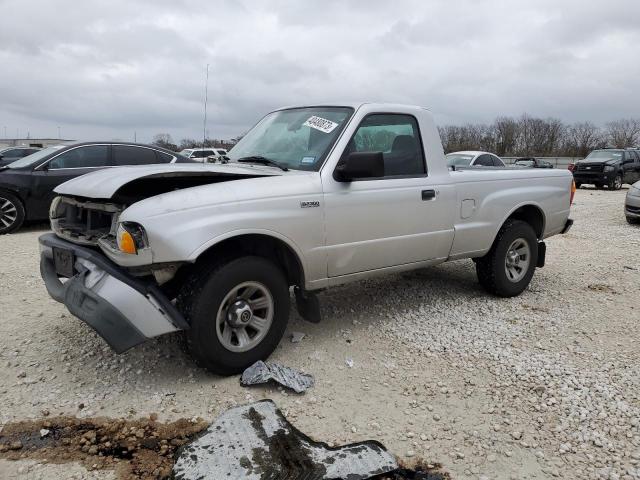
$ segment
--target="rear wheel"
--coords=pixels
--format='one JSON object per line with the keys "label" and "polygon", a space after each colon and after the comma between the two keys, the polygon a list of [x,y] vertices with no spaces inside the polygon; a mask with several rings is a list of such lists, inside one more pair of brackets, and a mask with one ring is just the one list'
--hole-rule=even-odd
{"label": "rear wheel", "polygon": [[623,182],[622,175],[618,173],[614,179],[610,181],[608,185],[609,189],[616,190],[620,190],[622,187]]}
{"label": "rear wheel", "polygon": [[493,294],[504,297],[510,297],[518,295],[528,287],[537,265],[538,253],[537,237],[533,229],[528,223],[518,220],[507,220],[499,232],[490,251],[483,257],[476,260],[476,271],[479,282],[485,290]]}
{"label": "rear wheel", "polygon": [[24,221],[25,217],[25,211],[22,202],[14,195],[8,192],[0,191],[0,235],[13,232],[20,228]]}
{"label": "rear wheel", "polygon": [[273,262],[261,257],[248,256],[219,263],[196,274],[183,289],[178,298],[178,306],[192,326],[186,335],[188,349],[198,363],[213,372],[222,375],[238,374],[257,361],[266,359],[276,348],[285,331],[289,313],[289,288],[284,274]]}

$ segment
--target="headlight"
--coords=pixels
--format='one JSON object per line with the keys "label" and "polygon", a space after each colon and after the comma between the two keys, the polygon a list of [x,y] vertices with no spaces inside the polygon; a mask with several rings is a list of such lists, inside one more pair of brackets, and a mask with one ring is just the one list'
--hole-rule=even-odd
{"label": "headlight", "polygon": [[62,199],[59,195],[53,199],[53,200],[50,206],[49,213],[49,219],[53,219],[58,217],[58,209]]}
{"label": "headlight", "polygon": [[604,169],[605,172],[611,172],[615,170],[615,167],[613,166],[605,166]]}
{"label": "headlight", "polygon": [[137,254],[138,250],[146,247],[147,243],[146,234],[143,227],[137,223],[129,222],[123,222],[118,225],[116,237],[118,249],[121,251],[128,254]]}

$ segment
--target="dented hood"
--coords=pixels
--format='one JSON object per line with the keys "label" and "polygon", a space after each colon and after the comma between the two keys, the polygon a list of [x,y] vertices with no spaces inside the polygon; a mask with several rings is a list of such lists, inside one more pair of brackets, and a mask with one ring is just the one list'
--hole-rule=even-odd
{"label": "dented hood", "polygon": [[237,179],[242,177],[251,178],[267,176],[276,176],[286,173],[274,167],[250,164],[242,165],[235,163],[227,164],[168,164],[122,167],[107,168],[78,177],[59,185],[54,191],[58,194],[98,199],[110,199],[119,190],[126,185],[139,180],[156,178],[163,179],[173,178],[177,181],[188,178],[198,178],[203,181],[207,177],[214,179],[226,176]]}

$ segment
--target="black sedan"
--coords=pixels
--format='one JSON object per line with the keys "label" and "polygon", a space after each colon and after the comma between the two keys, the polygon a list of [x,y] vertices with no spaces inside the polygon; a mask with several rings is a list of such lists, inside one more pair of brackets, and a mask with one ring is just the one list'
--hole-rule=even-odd
{"label": "black sedan", "polygon": [[47,220],[49,207],[55,195],[53,191],[55,187],[71,179],[102,168],[121,166],[168,163],[195,163],[178,154],[159,147],[139,144],[115,142],[87,142],[66,146],[58,146],[46,148],[0,168],[0,235],[15,231],[27,220]]}
{"label": "black sedan", "polygon": [[19,159],[35,153],[40,150],[40,148],[34,147],[8,147],[0,150],[0,166],[7,165]]}

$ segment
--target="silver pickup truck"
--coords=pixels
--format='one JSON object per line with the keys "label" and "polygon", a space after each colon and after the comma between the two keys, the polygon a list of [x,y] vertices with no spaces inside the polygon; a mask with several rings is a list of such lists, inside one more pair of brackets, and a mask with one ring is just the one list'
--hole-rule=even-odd
{"label": "silver pickup truck", "polygon": [[479,283],[490,293],[506,297],[518,295],[528,286],[536,267],[544,266],[545,238],[568,231],[572,223],[569,214],[574,189],[571,172],[564,170],[490,168],[448,169],[435,123],[426,109],[409,105],[359,104],[284,108],[266,115],[229,153],[222,164],[123,167],[95,172],[60,185],[50,211],[53,232],[40,237],[42,277],[51,296],[99,333],[119,353],[153,337],[184,329],[190,351],[199,363],[218,374],[234,374],[274,351],[288,323],[292,286],[297,307],[303,318],[317,323],[322,315],[315,291],[376,275],[421,268],[451,260],[474,259]]}

